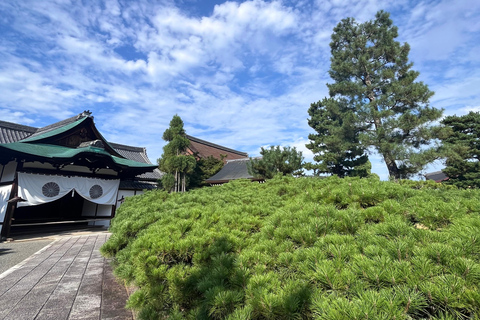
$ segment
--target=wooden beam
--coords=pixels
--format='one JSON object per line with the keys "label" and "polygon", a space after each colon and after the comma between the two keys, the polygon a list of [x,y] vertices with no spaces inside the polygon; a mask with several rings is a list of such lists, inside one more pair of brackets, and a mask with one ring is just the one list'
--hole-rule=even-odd
{"label": "wooden beam", "polygon": [[10,226],[12,227],[18,227],[31,226],[50,225],[65,224],[78,223],[91,222],[109,220],[112,218],[110,217],[104,217],[106,218],[98,219],[86,219],[78,220],[64,221],[44,222],[32,223],[18,224],[14,224]]}

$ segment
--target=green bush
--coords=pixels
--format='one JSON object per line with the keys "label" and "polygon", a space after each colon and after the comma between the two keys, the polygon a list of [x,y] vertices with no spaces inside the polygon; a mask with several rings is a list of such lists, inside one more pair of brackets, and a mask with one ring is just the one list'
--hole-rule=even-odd
{"label": "green bush", "polygon": [[326,179],[278,177],[263,184],[239,180],[220,186],[173,194],[157,191],[127,199],[112,222],[112,235],[102,248],[103,255],[114,257],[115,274],[139,288],[128,300],[128,307],[138,310],[141,319],[476,319],[480,318],[480,191],[458,189],[424,182],[383,182],[373,178],[330,178]]}

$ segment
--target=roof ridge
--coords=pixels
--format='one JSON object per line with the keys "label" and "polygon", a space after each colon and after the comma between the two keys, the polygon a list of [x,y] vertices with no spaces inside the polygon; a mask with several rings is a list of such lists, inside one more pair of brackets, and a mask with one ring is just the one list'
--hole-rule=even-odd
{"label": "roof ridge", "polygon": [[207,145],[213,147],[226,151],[234,153],[248,157],[248,153],[243,152],[229,148],[216,144],[212,143],[208,141],[204,140],[188,135],[185,136],[189,139],[189,140]]}
{"label": "roof ridge", "polygon": [[248,161],[251,159],[256,159],[259,157],[252,157],[254,158],[247,157],[246,158],[234,159],[226,160],[227,163],[233,162]]}
{"label": "roof ridge", "polygon": [[446,174],[441,170],[438,171],[426,173],[425,172],[424,176],[436,174],[441,174],[439,173]]}
{"label": "roof ridge", "polygon": [[[52,136],[53,135],[57,134],[59,130],[60,131],[63,130],[63,132],[67,130],[69,130],[76,126],[89,118],[84,117],[81,117],[76,120],[70,122],[66,122],[61,125],[59,125],[55,127],[51,127],[45,130],[41,130],[41,129],[38,130],[33,134],[20,141],[21,142],[27,142],[38,141]],[[59,124],[61,122],[59,122],[55,124]],[[69,118],[68,120],[72,119],[73,118]]]}
{"label": "roof ridge", "polygon": [[82,114],[80,114],[75,116],[59,121],[54,123],[37,129],[37,132],[36,130],[35,135],[37,135],[51,131],[55,129],[66,125],[74,122],[84,117]]}

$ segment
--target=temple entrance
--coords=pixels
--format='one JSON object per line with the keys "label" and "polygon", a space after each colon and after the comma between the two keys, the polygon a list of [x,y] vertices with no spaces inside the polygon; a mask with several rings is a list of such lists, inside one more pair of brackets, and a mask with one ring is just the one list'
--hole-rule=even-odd
{"label": "temple entrance", "polygon": [[73,197],[70,193],[55,201],[39,205],[33,206],[20,207],[15,210],[14,219],[12,225],[47,222],[54,222],[74,220],[78,220],[81,218],[84,199],[75,193]]}
{"label": "temple entrance", "polygon": [[111,213],[111,206],[104,206],[96,204],[86,200],[75,192],[71,192],[56,201],[34,206],[27,206],[16,208],[13,217],[10,234],[13,238],[26,234],[53,233],[66,232],[96,229],[108,226]]}

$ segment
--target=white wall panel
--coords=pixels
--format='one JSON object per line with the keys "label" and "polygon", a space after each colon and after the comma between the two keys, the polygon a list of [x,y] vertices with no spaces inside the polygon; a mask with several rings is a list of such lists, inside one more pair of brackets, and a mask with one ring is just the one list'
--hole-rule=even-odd
{"label": "white wall panel", "polygon": [[136,195],[134,190],[120,190],[118,191],[117,200],[117,209],[121,206],[122,202],[118,200],[121,200],[123,196],[124,199],[128,197]]}
{"label": "white wall panel", "polygon": [[82,212],[82,216],[85,217],[94,217],[96,212],[97,206],[96,204],[87,200],[84,200],[83,205]]}
{"label": "white wall panel", "polygon": [[14,181],[17,164],[17,162],[16,161],[12,161],[3,166],[3,173],[1,177],[0,182],[9,182]]}
{"label": "white wall panel", "polygon": [[110,205],[98,205],[97,212],[97,217],[110,217],[111,215],[112,210],[112,206]]}

